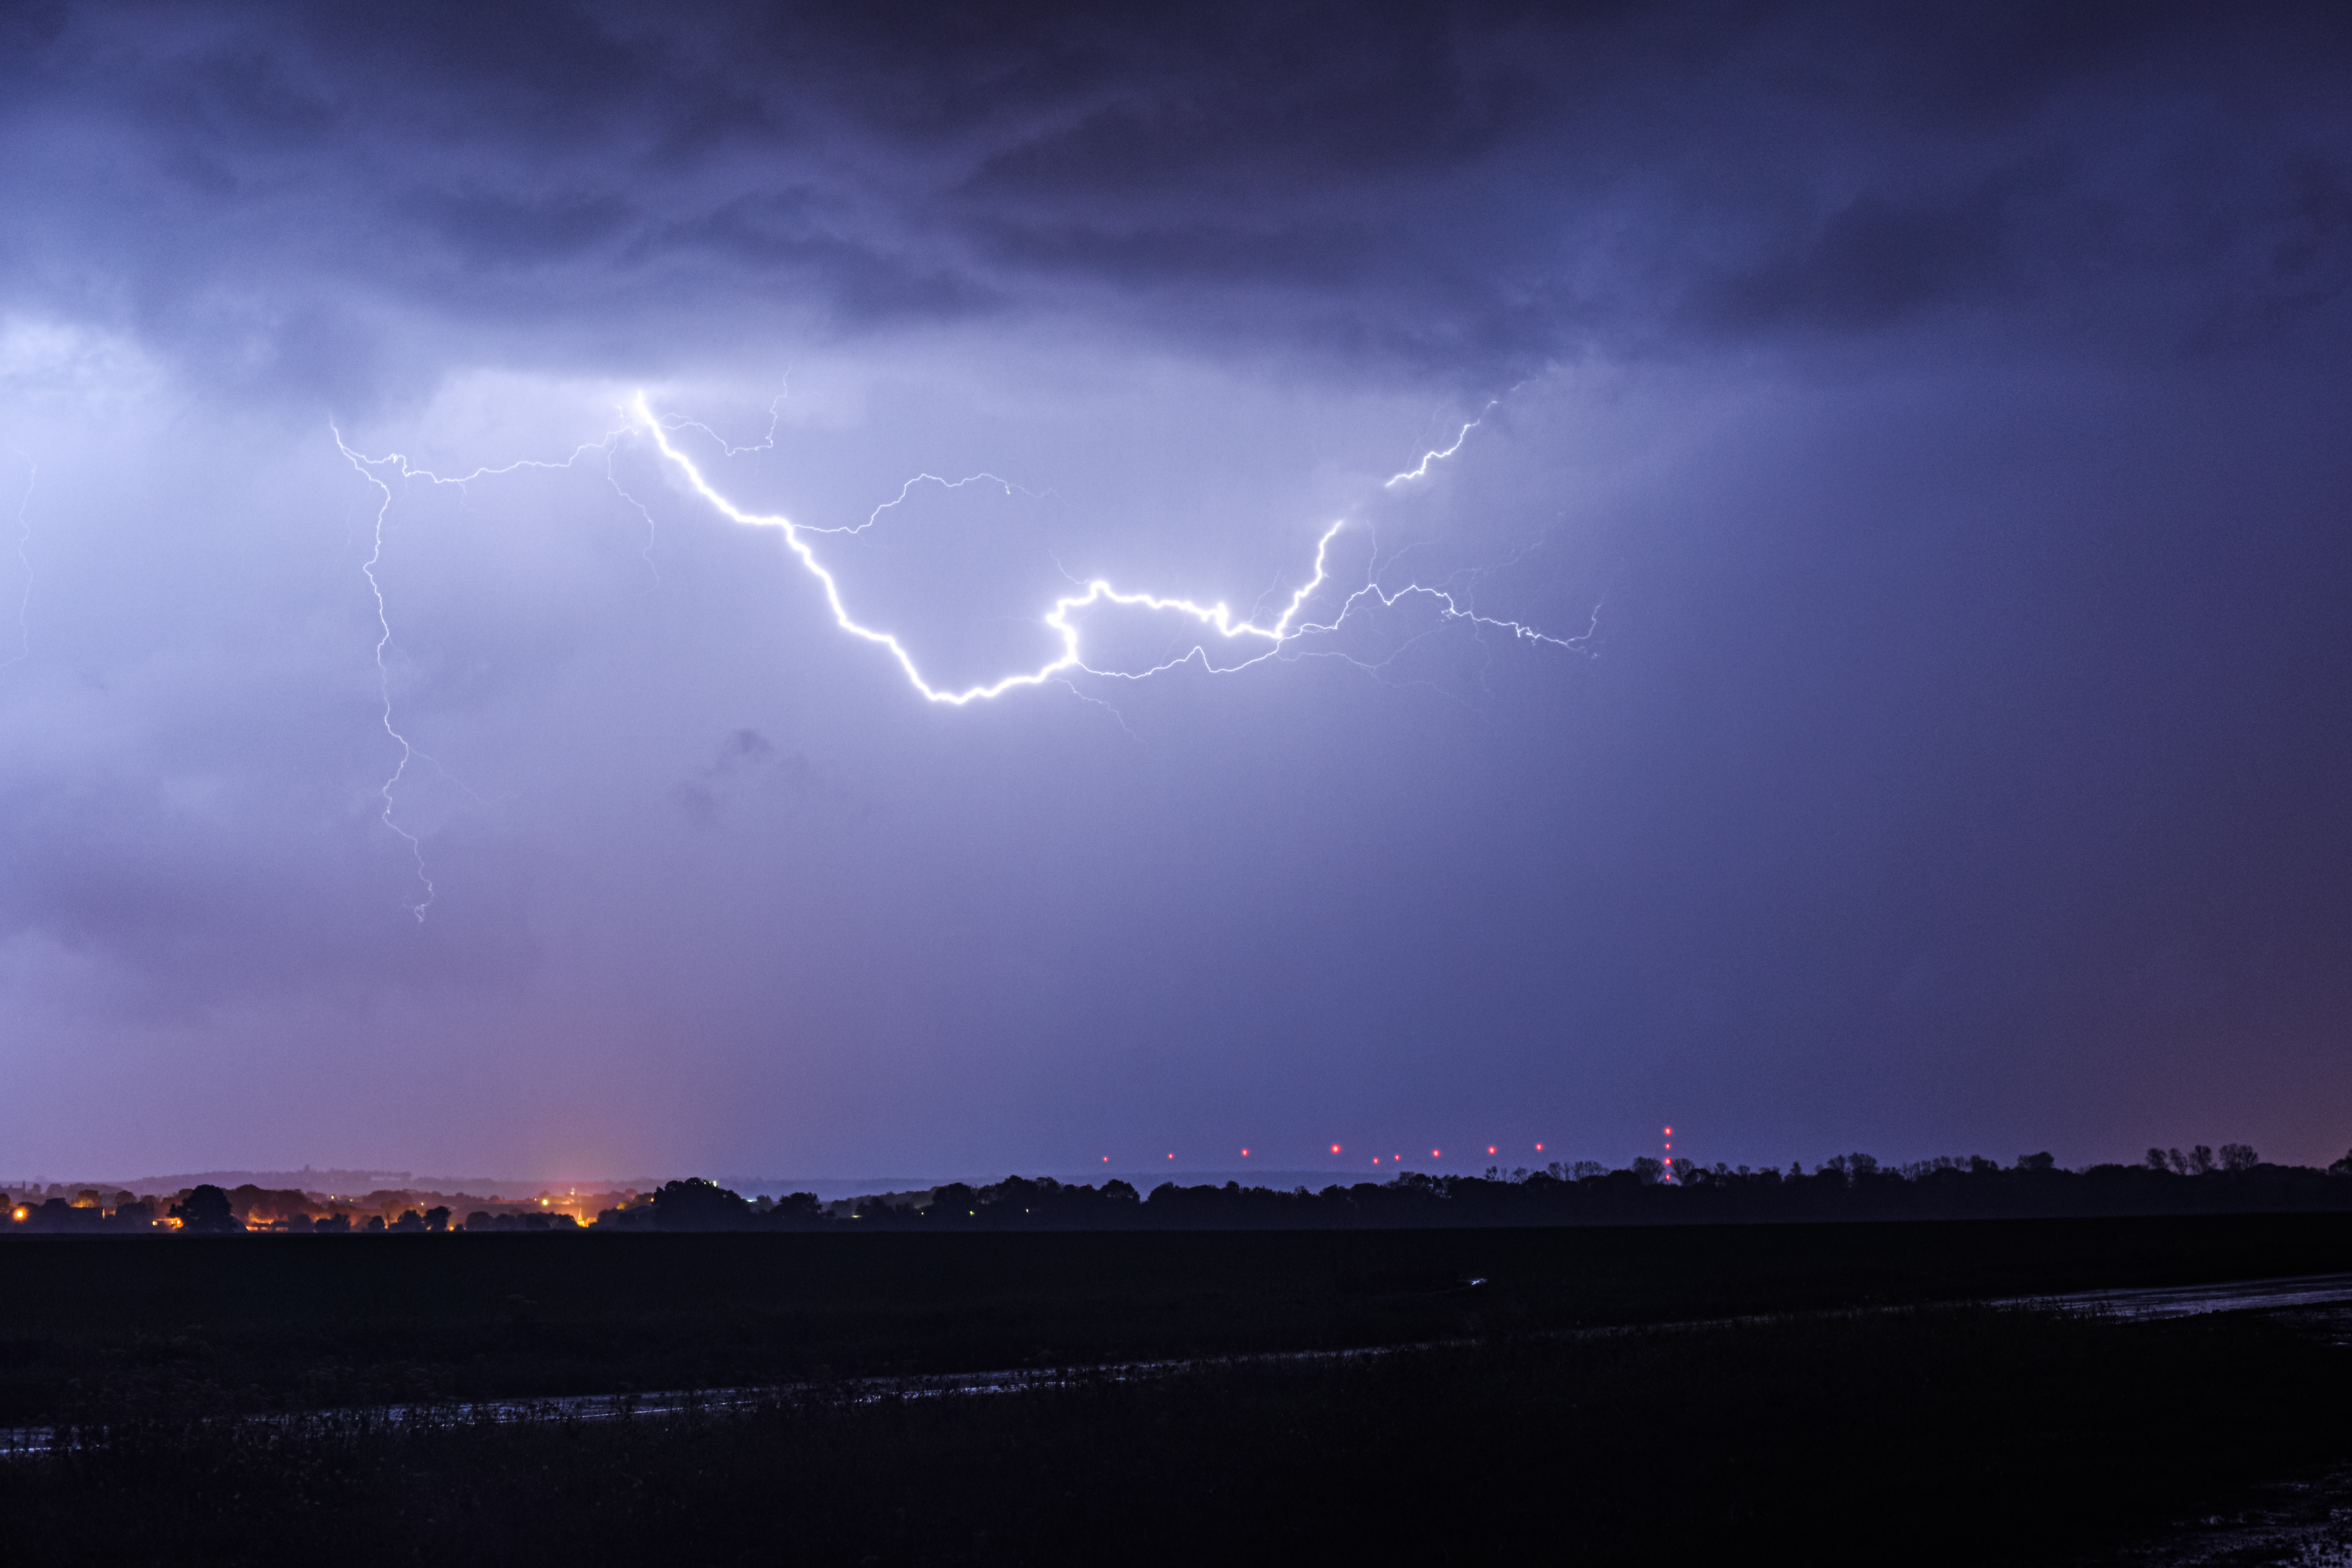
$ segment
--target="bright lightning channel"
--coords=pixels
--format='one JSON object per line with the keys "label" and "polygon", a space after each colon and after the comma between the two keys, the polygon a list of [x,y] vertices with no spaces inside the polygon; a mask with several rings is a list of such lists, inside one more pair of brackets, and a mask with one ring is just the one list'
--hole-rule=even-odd
{"label": "bright lightning channel", "polygon": [[[1507,632],[1517,638],[1585,653],[1595,628],[1567,638],[1464,608],[1447,590],[1413,582],[1391,590],[1380,584],[1377,553],[1365,583],[1349,594],[1328,621],[1302,620],[1301,614],[1329,580],[1328,551],[1348,520],[1332,521],[1317,539],[1312,573],[1270,626],[1259,624],[1258,612],[1236,620],[1228,605],[1118,589],[1102,577],[1079,584],[1083,591],[1056,598],[1041,620],[1059,639],[1061,653],[1037,668],[959,689],[933,686],[897,637],[853,617],[836,580],[808,543],[809,536],[862,534],[925,482],[952,490],[984,480],[1013,493],[1021,488],[988,472],[951,481],[928,472],[917,475],[856,525],[828,527],[799,523],[780,513],[749,512],[721,493],[670,437],[684,429],[703,430],[730,456],[772,447],[778,408],[772,404],[769,434],[762,441],[738,447],[695,421],[658,419],[641,391],[634,396],[627,423],[578,447],[562,460],[521,459],[451,477],[415,466],[399,452],[373,457],[352,448],[331,425],[338,451],[381,496],[373,520],[370,553],[362,564],[380,626],[374,651],[383,731],[399,751],[398,761],[379,787],[382,823],[408,846],[423,893],[406,907],[421,924],[436,894],[418,838],[396,818],[395,794],[413,763],[435,763],[397,724],[385,656],[394,640],[386,597],[379,576],[393,490],[378,469],[390,468],[395,478],[463,489],[471,481],[531,469],[570,469],[593,452],[602,457],[607,483],[645,519],[648,532],[645,559],[659,583],[652,557],[654,517],[642,500],[621,485],[612,461],[619,441],[635,433],[645,433],[705,502],[739,525],[776,529],[804,569],[819,583],[837,627],[889,653],[914,690],[929,702],[959,707],[1051,682],[1068,687],[1071,673],[1139,681],[1197,659],[1211,673],[1231,674],[1276,656],[1311,634],[1332,634],[1368,599],[1388,609],[1412,596],[1432,600],[1443,621]],[[1101,605],[1184,615],[1233,645],[1256,647],[1252,656],[1233,665],[1212,665],[1205,644],[1140,671],[1105,669],[1086,663],[1073,613]],[[1426,452],[1417,466],[1390,478],[1385,488],[1426,477],[1433,463],[1453,458],[1497,402],[1491,402],[1444,448]]]}
{"label": "bright lightning channel", "polygon": [[[1519,638],[1581,651],[1591,633],[1572,638],[1555,637],[1521,624],[1464,610],[1446,591],[1412,583],[1391,592],[1372,580],[1349,594],[1328,622],[1301,621],[1301,612],[1329,579],[1328,549],[1347,520],[1331,522],[1318,538],[1312,574],[1269,626],[1255,616],[1237,620],[1224,602],[1211,605],[1141,592],[1122,592],[1102,577],[1081,584],[1082,592],[1056,598],[1042,619],[1059,639],[1060,654],[1036,668],[959,689],[936,686],[927,679],[911,654],[892,633],[865,625],[852,616],[836,580],[807,541],[811,533],[862,531],[896,500],[877,509],[857,529],[826,530],[795,522],[782,514],[747,511],[714,487],[695,460],[669,439],[676,426],[665,426],[640,391],[632,402],[636,422],[706,504],[739,525],[776,529],[806,571],[818,582],[838,628],[887,651],[915,691],[930,702],[960,707],[1060,679],[1073,672],[1110,679],[1142,679],[1198,658],[1212,673],[1229,674],[1263,661],[1310,633],[1331,634],[1361,602],[1374,598],[1385,608],[1415,595],[1434,600],[1442,618],[1508,632]],[[1234,665],[1211,665],[1205,646],[1197,646],[1177,658],[1139,672],[1097,668],[1086,662],[1073,613],[1100,605],[1175,613],[1190,617],[1233,645],[1262,645],[1253,656]],[[1419,477],[1431,462],[1452,455],[1478,421],[1471,422],[1448,449],[1425,456],[1420,468],[1396,479]]]}
{"label": "bright lightning channel", "polygon": [[1498,405],[1500,398],[1489,401],[1479,416],[1463,425],[1452,444],[1442,449],[1433,449],[1424,453],[1420,462],[1413,468],[1399,472],[1385,481],[1383,489],[1391,489],[1400,484],[1427,477],[1432,463],[1450,458],[1459,452],[1471,432],[1482,424],[1486,415]]}

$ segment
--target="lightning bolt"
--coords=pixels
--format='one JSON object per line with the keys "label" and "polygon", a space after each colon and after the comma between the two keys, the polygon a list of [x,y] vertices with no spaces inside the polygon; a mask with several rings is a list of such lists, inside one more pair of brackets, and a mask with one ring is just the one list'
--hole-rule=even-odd
{"label": "lightning bolt", "polygon": [[[464,489],[470,481],[530,469],[569,469],[591,451],[606,457],[606,480],[653,525],[652,513],[619,485],[609,463],[614,440],[627,433],[626,426],[609,431],[596,441],[580,444],[564,460],[520,459],[496,468],[488,466],[451,478],[415,466],[399,452],[373,458],[350,447],[331,421],[330,427],[339,452],[381,496],[373,522],[371,553],[361,566],[373,600],[381,633],[373,651],[378,677],[382,728],[400,752],[397,763],[380,786],[382,824],[408,846],[423,894],[404,906],[421,925],[437,892],[425,859],[420,838],[400,824],[396,815],[396,792],[413,763],[422,762],[439,769],[438,762],[420,750],[396,724],[385,654],[394,640],[385,594],[376,572],[383,554],[385,523],[394,497],[392,489],[376,469],[393,468],[396,478]],[[652,567],[650,531],[645,558]]]}
{"label": "lightning bolt", "polygon": [[363,479],[382,494],[373,522],[371,552],[362,567],[372,593],[381,632],[373,651],[382,705],[381,721],[383,730],[399,749],[399,762],[379,788],[383,805],[379,818],[386,828],[407,843],[424,894],[406,907],[421,925],[436,892],[425,861],[420,840],[399,823],[395,816],[395,790],[416,754],[411,741],[396,727],[384,655],[393,637],[384,594],[375,570],[382,561],[385,521],[394,497],[390,486],[374,472],[373,461],[351,449],[334,428],[335,444]]}
{"label": "lightning bolt", "polygon": [[[1259,626],[1254,620],[1235,621],[1227,605],[1202,605],[1189,600],[1140,593],[1122,593],[1103,578],[1087,583],[1082,593],[1058,597],[1042,620],[1060,639],[1061,654],[1035,668],[957,689],[931,685],[904,645],[893,634],[864,625],[851,616],[836,579],[819,559],[806,536],[822,531],[807,528],[782,514],[748,512],[713,487],[694,459],[670,441],[672,431],[656,417],[641,392],[633,405],[641,426],[706,504],[739,525],[777,529],[790,550],[820,585],[838,628],[887,651],[918,694],[934,703],[961,707],[1023,688],[1041,686],[1074,670],[1099,676],[1119,674],[1087,667],[1080,654],[1080,632],[1069,618],[1074,612],[1101,604],[1186,615],[1231,642],[1255,638],[1267,645],[1249,664],[1270,656],[1292,637],[1287,624],[1326,578],[1325,558],[1329,542],[1344,524],[1333,522],[1318,542],[1315,576],[1298,591],[1273,627]],[[1206,652],[1197,648],[1145,674],[1156,673]]]}
{"label": "lightning bolt", "polygon": [[740,446],[733,445],[709,426],[697,421],[680,418],[671,421],[671,429],[698,429],[716,441],[729,458],[751,452],[772,450],[782,403],[789,395],[788,372],[786,390],[779,393],[770,405],[770,421],[765,434],[759,441]]}
{"label": "lightning bolt", "polygon": [[[961,707],[1082,673],[1106,679],[1145,679],[1196,659],[1212,673],[1229,674],[1265,660],[1308,635],[1335,633],[1351,612],[1370,599],[1388,609],[1412,596],[1433,600],[1443,620],[1507,631],[1517,638],[1582,651],[1590,632],[1578,638],[1555,637],[1518,622],[1486,616],[1460,605],[1449,591],[1415,583],[1387,590],[1373,577],[1349,595],[1328,622],[1300,621],[1301,613],[1329,579],[1328,551],[1335,537],[1348,525],[1345,518],[1328,524],[1316,542],[1313,572],[1270,626],[1259,624],[1256,615],[1237,620],[1228,605],[1139,592],[1124,592],[1099,576],[1078,585],[1081,591],[1055,598],[1041,620],[1059,639],[1060,653],[1034,668],[959,689],[934,686],[897,636],[854,618],[836,580],[808,542],[812,534],[862,531],[923,479],[948,484],[927,474],[908,482],[896,500],[885,503],[855,529],[823,529],[798,523],[783,514],[747,511],[713,486],[698,463],[669,438],[680,427],[657,418],[641,391],[632,404],[636,422],[698,496],[719,514],[742,526],[774,529],[822,590],[837,628],[887,652],[914,690],[929,702]],[[1105,605],[1182,615],[1231,645],[1255,648],[1253,656],[1231,665],[1212,665],[1205,642],[1141,672],[1103,669],[1086,663],[1075,613]],[[1424,457],[1420,469],[1399,475],[1390,485],[1426,471],[1429,463],[1458,451],[1475,419],[1446,450]]]}
{"label": "lightning bolt", "polygon": [[[1374,603],[1389,610],[1412,598],[1430,601],[1442,622],[1506,632],[1516,639],[1586,653],[1598,622],[1576,637],[1557,637],[1521,622],[1481,615],[1446,588],[1415,582],[1386,587],[1376,542],[1361,585],[1349,591],[1328,620],[1304,619],[1307,607],[1331,581],[1330,549],[1349,520],[1333,521],[1317,536],[1311,572],[1270,624],[1262,623],[1264,597],[1247,616],[1237,617],[1227,605],[1119,589],[1103,577],[1072,584],[1078,591],[1055,597],[1040,619],[1059,642],[1059,654],[1034,668],[961,688],[934,686],[897,636],[854,617],[838,582],[811,545],[812,537],[862,534],[925,483],[953,489],[985,481],[1013,493],[1021,488],[985,471],[952,481],[927,472],[916,475],[856,525],[828,527],[797,522],[782,513],[747,511],[714,486],[696,460],[671,438],[683,430],[700,430],[729,457],[773,447],[777,405],[764,440],[738,447],[698,422],[658,417],[641,391],[625,412],[625,422],[559,460],[522,459],[449,476],[416,466],[398,451],[373,457],[352,448],[331,423],[337,450],[379,495],[363,572],[375,607],[380,633],[374,647],[383,728],[399,759],[379,787],[382,823],[408,846],[423,894],[404,906],[421,924],[436,895],[419,838],[397,819],[396,793],[413,763],[440,764],[416,746],[397,722],[385,656],[394,639],[379,571],[394,491],[386,477],[461,489],[474,481],[523,471],[570,469],[593,453],[602,457],[606,481],[647,523],[646,559],[650,569],[654,513],[619,482],[613,460],[619,443],[635,435],[646,437],[702,501],[738,525],[775,530],[800,564],[819,585],[837,628],[887,653],[914,691],[930,703],[961,707],[1051,683],[1108,708],[1072,683],[1074,674],[1135,682],[1197,660],[1209,674],[1230,675],[1290,651],[1303,657],[1339,657],[1370,670],[1381,668],[1339,650],[1299,647],[1307,638],[1336,634],[1353,613]],[[1076,615],[1103,605],[1179,615],[1248,657],[1228,664],[1212,662],[1207,637],[1181,654],[1142,670],[1105,669],[1087,663]],[[1461,427],[1451,446],[1426,453],[1416,467],[1390,478],[1384,489],[1425,477],[1432,464],[1454,457],[1499,399]]]}
{"label": "lightning bolt", "polygon": [[1490,400],[1476,417],[1462,426],[1453,443],[1444,448],[1427,451],[1413,468],[1397,473],[1384,483],[1383,489],[1392,489],[1399,484],[1425,478],[1432,463],[1450,458],[1460,450],[1471,431],[1478,427],[1501,400]]}
{"label": "lightning bolt", "polygon": [[896,497],[877,506],[863,523],[845,528],[827,528],[802,525],[807,532],[853,534],[861,533],[879,521],[883,513],[905,503],[918,484],[932,483],[950,491],[984,480],[1001,487],[1008,497],[1017,493],[1035,498],[1038,493],[1017,487],[992,473],[982,472],[952,481],[925,471],[905,481]]}

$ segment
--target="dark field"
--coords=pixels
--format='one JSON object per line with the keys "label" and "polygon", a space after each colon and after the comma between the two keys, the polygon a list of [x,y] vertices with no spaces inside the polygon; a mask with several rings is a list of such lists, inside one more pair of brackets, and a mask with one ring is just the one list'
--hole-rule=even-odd
{"label": "dark field", "polygon": [[10,1561],[48,1563],[2084,1563],[2138,1560],[2128,1548],[2252,1487],[2351,1458],[2352,1354],[2324,1333],[2253,1317],[2114,1324],[2021,1310],[1955,1307],[1489,1342],[1372,1358],[1214,1365],[1183,1373],[1006,1394],[859,1402],[809,1393],[749,1411],[646,1420],[419,1427],[360,1417],[292,1424],[134,1421],[58,1454],[0,1466],[0,1527]]}
{"label": "dark field", "polygon": [[1384,1345],[1850,1306],[1878,1306],[2352,1269],[2352,1215],[1765,1226],[1255,1233],[909,1235],[543,1235],[10,1239],[0,1247],[0,1423],[352,1405],[416,1400],[713,1387],[874,1373],[951,1372],[1278,1350]]}

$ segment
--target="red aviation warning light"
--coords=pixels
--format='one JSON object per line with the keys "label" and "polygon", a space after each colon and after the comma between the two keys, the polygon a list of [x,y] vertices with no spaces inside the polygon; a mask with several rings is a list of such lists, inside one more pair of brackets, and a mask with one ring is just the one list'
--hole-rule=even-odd
{"label": "red aviation warning light", "polygon": [[1339,1154],[1342,1152],[1340,1144],[1335,1142],[1330,1147],[1330,1152],[1335,1155]]}

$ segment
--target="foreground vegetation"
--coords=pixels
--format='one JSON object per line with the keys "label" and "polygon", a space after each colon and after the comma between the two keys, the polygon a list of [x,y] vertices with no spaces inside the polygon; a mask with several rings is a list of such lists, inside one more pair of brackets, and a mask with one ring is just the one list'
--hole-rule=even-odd
{"label": "foreground vegetation", "polygon": [[818,1392],[735,1413],[600,1422],[551,1418],[506,1426],[347,1416],[274,1425],[156,1417],[124,1421],[28,1462],[0,1466],[0,1514],[16,1560],[51,1563],[1062,1563],[1207,1561],[2009,1563],[2081,1563],[2257,1481],[2352,1458],[2352,1352],[2259,1318],[2114,1325],[2009,1310],[1958,1308],[1495,1342],[1354,1360],[1245,1364],[996,1395],[867,1401]]}

